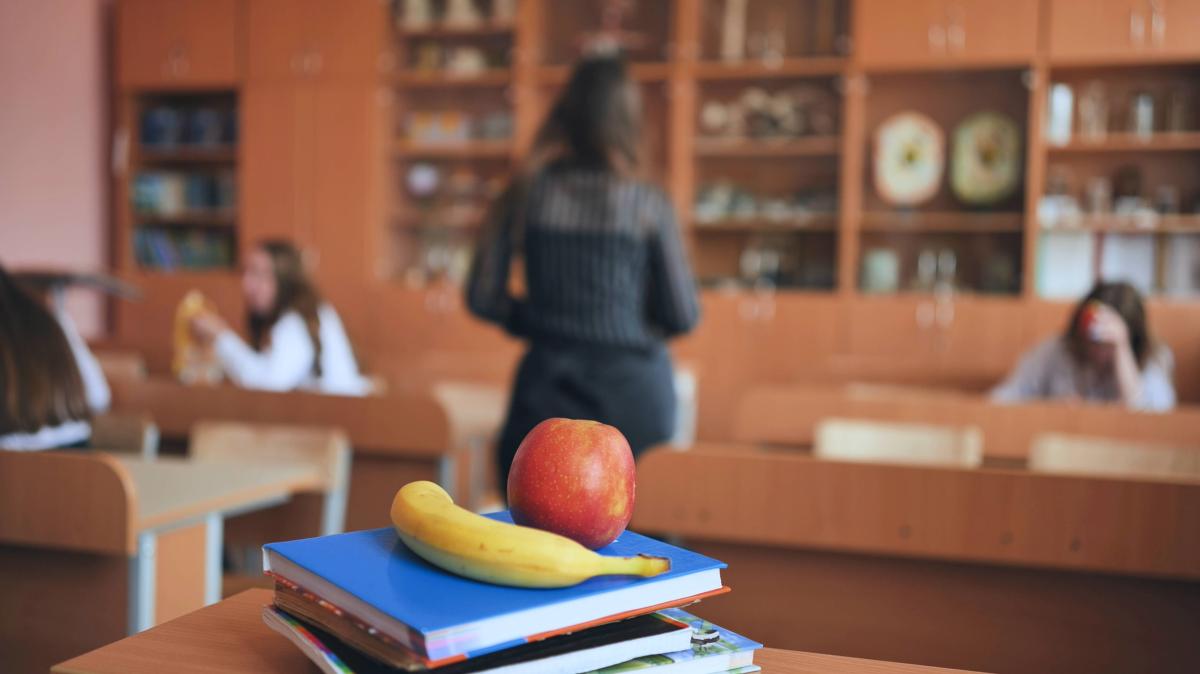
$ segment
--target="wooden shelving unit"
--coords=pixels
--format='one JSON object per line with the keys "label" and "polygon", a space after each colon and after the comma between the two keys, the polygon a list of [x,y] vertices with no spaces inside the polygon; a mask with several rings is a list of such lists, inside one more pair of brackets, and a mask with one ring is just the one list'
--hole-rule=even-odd
{"label": "wooden shelving unit", "polygon": [[1100,139],[1077,138],[1064,145],[1047,145],[1047,151],[1052,154],[1061,153],[1142,152],[1185,152],[1200,151],[1200,132],[1157,132],[1148,136],[1141,136],[1130,133],[1111,133]]}
{"label": "wooden shelving unit", "polygon": [[234,228],[238,222],[236,212],[230,211],[215,211],[213,212],[191,212],[175,216],[134,213],[134,219],[138,225],[146,227],[205,228]]}
{"label": "wooden shelving unit", "polygon": [[729,219],[714,221],[693,221],[690,226],[696,233],[719,232],[737,233],[756,232],[778,232],[782,233],[793,232],[835,232],[837,227],[837,214],[814,214],[803,218],[777,220],[760,218],[744,219]]}
{"label": "wooden shelving unit", "polygon": [[1024,228],[1024,212],[937,212],[914,211],[910,212],[869,212],[862,214],[861,231],[920,234],[930,232],[971,234],[974,233],[1021,233]]}
{"label": "wooden shelving unit", "polygon": [[834,76],[842,74],[847,69],[847,60],[840,57],[806,57],[786,59],[775,62],[736,62],[704,61],[697,63],[694,70],[696,79],[701,81],[726,80],[761,80]]}
{"label": "wooden shelving unit", "polygon": [[1046,233],[1098,232],[1136,234],[1200,234],[1200,215],[1161,215],[1143,216],[1089,215],[1067,224],[1043,226],[1042,231]]}
{"label": "wooden shelving unit", "polygon": [[697,138],[694,142],[694,152],[700,157],[779,157],[779,158],[836,156],[840,149],[840,139],[835,136],[815,136],[789,139],[747,139]]}
{"label": "wooden shelving unit", "polygon": [[478,87],[496,87],[507,86],[512,83],[512,71],[507,68],[491,68],[479,73],[433,73],[417,71],[403,72],[397,74],[394,79],[394,83],[399,86],[409,88]]}
{"label": "wooden shelving unit", "polygon": [[401,139],[395,143],[394,149],[396,156],[416,158],[447,159],[505,159],[511,157],[514,147],[512,141],[487,140],[445,141],[439,142],[429,141],[425,142]]}
{"label": "wooden shelving unit", "polygon": [[511,35],[516,29],[516,24],[506,23],[484,22],[475,26],[455,26],[435,25],[419,28],[405,28],[398,31],[401,37],[405,39],[437,39],[494,37]]}
{"label": "wooden shelving unit", "polygon": [[202,146],[193,147],[183,146],[166,149],[147,147],[139,148],[137,154],[141,162],[147,164],[190,163],[232,163],[237,161],[237,147],[227,146],[208,147]]}

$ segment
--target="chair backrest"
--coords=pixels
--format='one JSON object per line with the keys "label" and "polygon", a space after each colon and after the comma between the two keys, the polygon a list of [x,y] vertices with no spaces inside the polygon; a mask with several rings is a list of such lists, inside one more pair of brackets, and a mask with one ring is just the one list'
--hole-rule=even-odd
{"label": "chair backrest", "polygon": [[136,495],[132,479],[115,458],[104,453],[43,451],[39,452],[0,451],[0,545],[16,545],[128,556],[135,550]]}
{"label": "chair backrest", "polygon": [[92,435],[89,443],[90,447],[116,453],[132,454],[147,458],[156,457],[159,449],[160,436],[158,426],[146,415],[122,414],[109,413],[97,416],[91,421]]}
{"label": "chair backrest", "polygon": [[983,457],[983,434],[979,428],[972,426],[949,426],[833,418],[820,421],[816,430],[814,453],[818,458],[846,461],[973,467],[981,466]]}
{"label": "chair backrest", "polygon": [[134,352],[97,350],[94,354],[107,380],[131,380],[143,379],[147,377],[148,370],[145,358],[140,354]]}
{"label": "chair backrest", "polygon": [[1171,479],[1200,480],[1200,446],[1182,447],[1135,441],[1051,433],[1044,433],[1036,437],[1032,444],[1028,464],[1030,470],[1041,472]]}
{"label": "chair backrest", "polygon": [[323,477],[322,491],[326,496],[321,528],[322,533],[337,533],[343,529],[350,471],[350,447],[347,434],[337,427],[209,421],[194,423],[190,436],[189,454],[200,461],[233,457],[241,459],[276,460],[307,463],[319,468]]}

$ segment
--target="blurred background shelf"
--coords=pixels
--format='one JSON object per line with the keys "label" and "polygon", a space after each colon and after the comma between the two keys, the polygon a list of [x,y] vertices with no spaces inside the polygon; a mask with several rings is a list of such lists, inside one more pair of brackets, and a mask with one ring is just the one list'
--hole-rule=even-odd
{"label": "blurred background shelf", "polygon": [[836,136],[813,136],[790,139],[746,139],[696,138],[693,145],[696,156],[703,157],[795,157],[818,156],[836,156],[840,149],[840,138]]}
{"label": "blurred background shelf", "polygon": [[1048,145],[1047,150],[1051,153],[1141,152],[1173,152],[1200,151],[1200,132],[1161,132],[1148,136],[1143,136],[1131,133],[1111,133],[1100,139],[1076,138],[1064,145]]}
{"label": "blurred background shelf", "polygon": [[697,234],[708,233],[746,233],[761,232],[765,233],[776,232],[786,233],[793,232],[835,232],[837,227],[838,219],[837,214],[814,214],[807,217],[784,220],[775,220],[760,218],[738,219],[727,219],[715,221],[692,221],[691,230]]}
{"label": "blurred background shelf", "polygon": [[481,87],[506,86],[510,84],[512,79],[511,69],[505,68],[492,68],[480,73],[472,74],[445,72],[433,72],[411,71],[401,72],[395,76],[394,82],[400,86],[413,88],[466,87]]}
{"label": "blurred background shelf", "polygon": [[148,147],[144,146],[138,149],[138,156],[143,163],[232,163],[237,161],[237,146],[217,146],[213,147],[197,146],[178,146],[167,148]]}
{"label": "blurred background shelf", "polygon": [[139,226],[150,227],[177,227],[234,228],[238,219],[235,211],[217,211],[215,212],[193,212],[171,216],[155,214],[145,214],[135,213],[133,217]]}
{"label": "blurred background shelf", "polygon": [[914,233],[931,232],[971,234],[969,233],[1018,233],[1023,231],[1024,214],[1020,212],[996,212],[992,213],[960,212],[935,212],[913,211],[911,212],[867,212],[862,214],[860,230],[868,232]]}
{"label": "blurred background shelf", "polygon": [[702,61],[695,66],[695,77],[700,80],[760,80],[782,78],[820,77],[837,75],[843,72],[847,63],[846,59],[838,57],[806,57],[786,59],[775,62],[751,61],[736,62]]}
{"label": "blurred background shelf", "polygon": [[485,22],[475,26],[454,26],[434,25],[418,28],[398,27],[397,32],[400,37],[412,39],[442,39],[494,37],[511,35],[516,29],[515,23],[501,23]]}
{"label": "blurred background shelf", "polygon": [[428,142],[401,139],[396,142],[394,149],[396,154],[403,157],[465,159],[478,158],[490,158],[495,159],[511,157],[514,146],[510,140],[483,140]]}
{"label": "blurred background shelf", "polygon": [[1126,216],[1111,215],[1103,216],[1092,215],[1082,217],[1069,224],[1059,224],[1041,227],[1041,231],[1048,234],[1081,232],[1139,234],[1200,234],[1200,215],[1172,215]]}

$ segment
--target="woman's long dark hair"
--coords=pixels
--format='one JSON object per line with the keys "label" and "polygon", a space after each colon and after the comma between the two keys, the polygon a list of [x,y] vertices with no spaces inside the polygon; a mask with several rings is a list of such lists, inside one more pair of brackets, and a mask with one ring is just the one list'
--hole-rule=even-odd
{"label": "woman's long dark hair", "polygon": [[624,176],[634,175],[640,171],[643,163],[641,137],[642,131],[640,102],[637,90],[629,77],[625,60],[618,55],[596,55],[583,58],[577,63],[565,88],[551,109],[536,138],[527,163],[535,170],[549,161],[564,159],[583,166],[608,170]]}
{"label": "woman's long dark hair", "polygon": [[1128,330],[1130,346],[1140,369],[1144,367],[1154,344],[1148,330],[1145,307],[1140,294],[1130,283],[1120,282],[1099,282],[1093,288],[1079,303],[1072,312],[1065,334],[1071,352],[1078,364],[1085,361],[1084,355],[1089,339],[1083,332],[1080,319],[1089,302],[1097,301],[1103,303],[1117,312],[1125,322]]}
{"label": "woman's long dark hair", "polygon": [[264,314],[258,314],[252,311],[248,312],[247,321],[251,342],[255,349],[262,350],[267,344],[272,327],[287,312],[294,311],[301,317],[314,346],[314,374],[320,376],[322,347],[319,331],[319,309],[322,301],[319,293],[305,271],[302,257],[298,249],[290,242],[283,240],[264,240],[257,246],[270,257],[276,284],[276,297],[272,308]]}
{"label": "woman's long dark hair", "polygon": [[48,308],[0,267],[0,434],[35,432],[41,428],[90,417],[84,386],[72,350],[60,325]]}

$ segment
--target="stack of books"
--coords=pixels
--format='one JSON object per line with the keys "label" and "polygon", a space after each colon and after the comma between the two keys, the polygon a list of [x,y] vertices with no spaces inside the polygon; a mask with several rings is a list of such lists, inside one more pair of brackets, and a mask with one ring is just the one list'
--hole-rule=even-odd
{"label": "stack of books", "polygon": [[[627,531],[600,554],[624,556],[643,554],[670,558],[671,571],[652,578],[599,577],[562,589],[530,589],[487,584],[451,574],[416,557],[389,528],[265,545],[264,570],[276,580],[274,603],[263,608],[265,624],[289,639],[327,674],[402,672],[524,674],[600,672],[604,674],[651,669],[654,674],[714,674],[718,672],[756,673],[753,657],[761,645],[707,622],[680,608],[728,591],[721,581],[719,561]],[[506,512],[491,516],[508,521]]]}

